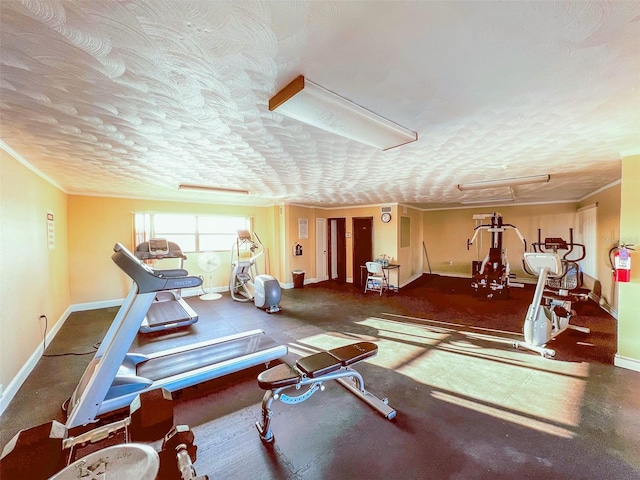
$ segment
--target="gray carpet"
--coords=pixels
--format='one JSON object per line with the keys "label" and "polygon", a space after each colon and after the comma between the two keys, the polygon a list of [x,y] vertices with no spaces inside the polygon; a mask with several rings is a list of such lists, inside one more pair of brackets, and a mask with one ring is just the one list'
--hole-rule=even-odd
{"label": "gray carpet", "polygon": [[[299,406],[274,402],[274,444],[263,445],[253,424],[259,419],[262,393],[256,381],[257,368],[184,390],[175,395],[175,420],[193,427],[198,447],[197,471],[216,479],[491,479],[537,478],[552,479],[640,479],[640,374],[611,366],[615,345],[615,321],[592,304],[584,306],[575,321],[592,327],[593,335],[567,331],[552,343],[558,352],[556,361],[512,347],[512,340],[518,338],[531,290],[518,290],[510,299],[492,303],[471,297],[460,283],[431,278],[392,295],[364,294],[347,285],[320,284],[283,292],[282,312],[269,315],[248,304],[233,302],[227,294],[217,301],[188,300],[201,319],[189,329],[169,335],[140,336],[131,349],[148,352],[260,327],[277,342],[289,345],[288,361],[294,362],[298,356],[360,340],[374,341],[380,347],[377,357],[357,365],[369,391],[388,400],[398,413],[396,419],[390,422],[334,382]],[[43,357],[0,419],[0,445],[4,446],[18,430],[54,419],[65,421],[60,405],[70,395],[92,355]],[[104,309],[71,314],[46,353],[87,352],[100,340],[118,309]]]}

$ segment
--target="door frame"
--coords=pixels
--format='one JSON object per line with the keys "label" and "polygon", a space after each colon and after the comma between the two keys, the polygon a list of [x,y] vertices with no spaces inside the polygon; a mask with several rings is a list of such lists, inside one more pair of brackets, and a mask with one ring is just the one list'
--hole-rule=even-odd
{"label": "door frame", "polygon": [[328,265],[328,256],[327,219],[325,218],[316,218],[316,280],[319,282],[329,280]]}
{"label": "door frame", "polygon": [[[364,263],[373,259],[373,226],[374,222],[373,217],[352,217],[352,233],[353,243],[352,254],[353,276],[353,284],[359,288],[364,287],[362,279],[362,271],[361,267]],[[362,230],[365,226],[368,230],[370,235],[368,239],[363,238]],[[362,253],[365,247],[370,251]]]}
{"label": "door frame", "polygon": [[346,283],[346,218],[342,217],[336,218],[328,218],[328,270],[329,280],[336,281],[340,283]]}

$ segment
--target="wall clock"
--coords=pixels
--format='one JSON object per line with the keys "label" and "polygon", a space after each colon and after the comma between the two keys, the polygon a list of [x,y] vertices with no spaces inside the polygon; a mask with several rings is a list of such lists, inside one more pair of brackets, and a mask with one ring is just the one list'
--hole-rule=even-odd
{"label": "wall clock", "polygon": [[391,214],[387,212],[386,212],[381,215],[381,219],[383,223],[389,223],[391,219]]}

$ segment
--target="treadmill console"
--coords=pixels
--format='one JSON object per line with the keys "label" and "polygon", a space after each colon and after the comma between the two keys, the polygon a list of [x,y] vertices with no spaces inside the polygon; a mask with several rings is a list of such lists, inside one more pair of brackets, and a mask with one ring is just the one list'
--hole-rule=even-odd
{"label": "treadmill console", "polygon": [[155,257],[167,255],[169,254],[169,245],[167,240],[162,238],[151,238],[149,241],[149,253],[151,257]]}

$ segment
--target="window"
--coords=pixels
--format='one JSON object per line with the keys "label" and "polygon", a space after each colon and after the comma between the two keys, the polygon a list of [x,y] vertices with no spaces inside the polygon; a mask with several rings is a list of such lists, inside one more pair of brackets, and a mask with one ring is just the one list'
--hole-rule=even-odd
{"label": "window", "polygon": [[179,245],[183,252],[222,251],[229,251],[234,246],[237,235],[237,231],[242,229],[251,230],[251,219],[246,217],[202,215],[168,214],[154,214],[136,213],[134,217],[135,245],[153,238],[164,238]]}

